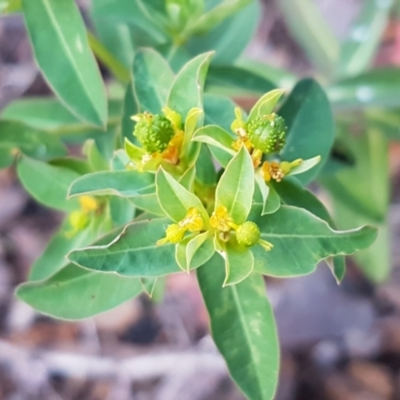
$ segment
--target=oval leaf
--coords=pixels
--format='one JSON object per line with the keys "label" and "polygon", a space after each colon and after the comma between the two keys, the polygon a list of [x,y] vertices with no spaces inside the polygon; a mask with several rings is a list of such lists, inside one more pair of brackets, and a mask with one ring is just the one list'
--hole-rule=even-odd
{"label": "oval leaf", "polygon": [[185,118],[189,111],[195,107],[202,109],[203,105],[202,94],[208,68],[213,52],[208,52],[210,53],[201,54],[190,61],[180,70],[173,83],[169,94],[167,103],[168,107],[182,115]]}
{"label": "oval leaf", "polygon": [[174,247],[171,243],[161,246],[156,245],[157,240],[165,236],[165,227],[168,222],[166,219],[155,219],[137,222],[127,225],[122,233],[114,240],[110,244],[102,246],[95,246],[71,252],[68,256],[69,260],[82,267],[92,270],[104,272],[114,272],[120,275],[140,277],[157,277],[176,272],[180,270],[175,261],[174,254]]}
{"label": "oval leaf", "polygon": [[248,398],[253,400],[272,400],[276,391],[279,369],[279,345],[273,312],[266,296],[264,281],[259,274],[251,274],[247,279],[236,285],[221,287],[224,280],[223,260],[216,254],[212,259],[205,265],[197,270],[198,281],[210,318],[212,336],[219,350],[225,359],[231,376]]}
{"label": "oval leaf", "polygon": [[124,277],[114,274],[96,272],[81,268],[73,264],[69,264],[60,271],[45,280],[25,283],[19,286],[16,291],[16,295],[38,311],[56,318],[71,320],[76,320],[91,317],[102,312],[109,310],[134,297],[142,291],[142,287],[139,279]]}

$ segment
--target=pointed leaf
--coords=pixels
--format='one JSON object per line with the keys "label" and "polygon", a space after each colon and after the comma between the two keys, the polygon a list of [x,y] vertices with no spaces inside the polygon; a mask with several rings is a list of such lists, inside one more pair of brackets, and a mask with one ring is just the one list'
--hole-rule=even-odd
{"label": "pointed leaf", "polygon": [[19,286],[16,291],[16,295],[38,311],[56,318],[71,320],[87,318],[111,309],[134,297],[140,293],[142,289],[139,279],[124,277],[114,274],[96,272],[81,268],[73,264],[69,264],[58,272],[45,280],[25,283]]}
{"label": "pointed leaf", "polygon": [[222,255],[225,260],[225,278],[223,286],[235,285],[241,282],[247,278],[252,272],[254,268],[254,258],[253,254],[249,248],[231,244],[230,241],[223,246],[224,251],[223,251]]}
{"label": "pointed leaf", "polygon": [[250,211],[251,207],[254,190],[254,167],[250,155],[243,145],[240,150],[229,163],[218,184],[216,191],[216,208],[222,206],[227,208],[229,214],[237,224],[242,224],[246,219]]}
{"label": "pointed leaf", "polygon": [[165,212],[173,221],[178,222],[182,220],[186,215],[189,208],[193,207],[197,209],[202,216],[205,223],[207,224],[208,220],[208,215],[199,198],[194,194],[190,192],[170,175],[167,172],[160,168],[156,175],[156,192],[161,207]]}
{"label": "pointed leaf", "polygon": [[254,194],[252,212],[255,205],[259,205],[261,202],[261,211],[257,210],[256,216],[261,215],[269,214],[274,212],[278,210],[280,206],[281,202],[279,197],[277,193],[274,188],[269,186],[259,174],[255,174],[255,182],[256,184]]}
{"label": "pointed leaf", "polygon": [[233,142],[236,141],[234,137],[222,128],[216,125],[208,125],[199,129],[194,133],[193,140],[217,147],[223,150],[229,154],[233,156],[236,154],[232,147]]}
{"label": "pointed leaf", "polygon": [[272,400],[276,391],[279,369],[279,345],[273,312],[266,296],[264,281],[260,275],[252,273],[247,279],[236,285],[221,287],[224,279],[223,260],[217,254],[205,265],[197,270],[199,284],[210,318],[212,336],[219,350],[225,359],[231,376],[248,398],[253,400]]}
{"label": "pointed leaf", "polygon": [[180,242],[176,246],[176,252],[175,254],[176,260],[181,269],[187,272],[191,270],[199,267],[207,262],[211,258],[215,251],[214,249],[213,240],[210,236],[209,232],[204,232],[193,236],[189,236]]}
{"label": "pointed leaf", "polygon": [[136,222],[126,226],[123,232],[108,245],[88,247],[84,249],[71,252],[68,256],[69,260],[82,267],[92,270],[103,272],[113,272],[124,276],[147,277],[156,277],[180,271],[174,259],[174,246],[171,244],[157,246],[156,241],[165,236],[165,228],[169,221],[166,219],[155,219]]}
{"label": "pointed leaf", "polygon": [[318,262],[331,256],[350,254],[358,250],[366,248],[372,244],[376,238],[378,232],[375,228],[367,226],[347,231],[335,231],[324,221],[303,209],[287,206],[282,206],[278,211],[260,218],[257,222],[261,231],[261,238],[273,244],[272,250],[266,251],[260,246],[253,246],[252,250],[255,257],[255,270],[263,274],[280,277],[287,277],[305,275],[314,271]]}
{"label": "pointed leaf", "polygon": [[275,89],[270,91],[261,97],[253,107],[250,112],[248,119],[249,122],[256,118],[263,115],[272,113],[281,96],[285,93],[285,89]]}
{"label": "pointed leaf", "polygon": [[190,110],[195,107],[202,109],[203,102],[202,97],[204,84],[209,64],[213,53],[205,53],[196,57],[190,61],[180,70],[173,83],[168,98],[167,106],[185,117]]}
{"label": "pointed leaf", "polygon": [[43,74],[54,91],[72,112],[84,120],[98,126],[105,126],[107,118],[107,106],[105,88],[97,64],[89,47],[85,28],[77,6],[73,0],[39,0],[35,1],[23,0],[22,3],[27,30],[33,47],[35,57]]}
{"label": "pointed leaf", "polygon": [[303,160],[302,163],[298,166],[294,168],[289,172],[288,176],[301,174],[311,169],[317,165],[321,160],[321,156],[317,156],[306,160]]}
{"label": "pointed leaf", "polygon": [[85,175],[75,180],[70,186],[68,196],[71,197],[84,194],[101,195],[113,195],[129,197],[137,195],[141,193],[148,193],[154,190],[154,179],[153,175],[132,170],[127,170],[123,171],[101,171]]}

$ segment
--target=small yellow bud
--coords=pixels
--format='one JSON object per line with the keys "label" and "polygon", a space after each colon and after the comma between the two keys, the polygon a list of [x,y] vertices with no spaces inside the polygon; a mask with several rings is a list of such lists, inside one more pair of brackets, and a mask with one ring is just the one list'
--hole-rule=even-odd
{"label": "small yellow bud", "polygon": [[174,244],[180,242],[183,238],[185,233],[185,229],[181,227],[177,224],[172,224],[167,227],[166,232],[166,237],[157,241],[157,245],[160,245],[165,244],[169,242]]}
{"label": "small yellow bud", "polygon": [[98,202],[94,197],[85,195],[79,198],[79,201],[82,209],[85,213],[89,213],[97,210],[99,206]]}
{"label": "small yellow bud", "polygon": [[72,227],[74,232],[84,229],[88,224],[89,222],[89,217],[85,211],[81,210],[77,210],[72,212],[69,216],[69,222]]}

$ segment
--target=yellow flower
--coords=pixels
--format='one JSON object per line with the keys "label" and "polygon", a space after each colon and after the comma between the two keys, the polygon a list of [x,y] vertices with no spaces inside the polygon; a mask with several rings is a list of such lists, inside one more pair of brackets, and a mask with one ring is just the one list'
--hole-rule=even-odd
{"label": "yellow flower", "polygon": [[177,224],[173,224],[169,225],[166,230],[166,237],[157,241],[157,245],[161,245],[165,244],[169,242],[174,244],[179,242],[183,239],[186,229],[183,228]]}
{"label": "yellow flower", "polygon": [[186,231],[193,232],[201,232],[204,228],[204,222],[202,217],[199,211],[195,207],[190,207],[186,215],[180,222],[169,225],[166,230],[166,237],[157,241],[157,245],[162,245],[168,243],[177,243],[181,241],[185,235]]}
{"label": "yellow flower", "polygon": [[232,229],[236,229],[237,225],[234,222],[232,218],[229,214],[227,208],[223,206],[219,206],[213,213],[211,217],[210,218],[210,224],[213,228],[223,232],[228,232]]}
{"label": "yellow flower", "polygon": [[279,163],[274,161],[271,162],[265,161],[262,166],[262,170],[265,182],[268,182],[274,180],[277,182],[281,182],[284,177],[290,173],[292,169],[298,166],[302,163],[302,159],[297,159],[292,162],[288,162],[284,161]]}
{"label": "yellow flower", "polygon": [[180,226],[191,232],[198,232],[204,229],[204,222],[202,217],[200,213],[196,208],[192,207],[190,208],[189,208],[188,212],[184,219],[180,222],[179,223]]}
{"label": "yellow flower", "polygon": [[85,213],[89,213],[97,210],[99,206],[98,202],[94,197],[85,195],[79,198],[79,202],[81,206],[81,208]]}

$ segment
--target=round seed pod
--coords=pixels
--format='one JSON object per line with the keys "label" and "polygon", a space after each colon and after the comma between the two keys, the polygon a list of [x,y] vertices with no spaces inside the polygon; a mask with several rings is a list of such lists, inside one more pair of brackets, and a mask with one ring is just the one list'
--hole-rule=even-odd
{"label": "round seed pod", "polygon": [[256,245],[260,238],[260,232],[259,227],[255,223],[250,221],[246,221],[244,224],[240,225],[236,232],[236,237],[239,244],[242,244],[249,247]]}
{"label": "round seed pod", "polygon": [[253,145],[255,149],[261,150],[264,153],[280,153],[286,142],[285,138],[286,136],[287,128],[284,119],[274,113],[266,115],[260,116],[248,123],[247,128],[248,137]]}
{"label": "round seed pod", "polygon": [[168,144],[175,134],[173,127],[169,119],[162,115],[154,115],[147,113],[141,114],[135,127],[134,134],[147,152],[151,154],[164,151],[167,148]]}

